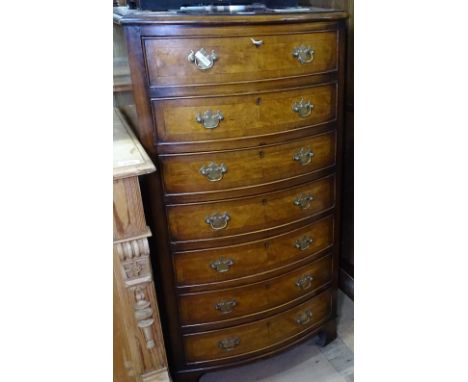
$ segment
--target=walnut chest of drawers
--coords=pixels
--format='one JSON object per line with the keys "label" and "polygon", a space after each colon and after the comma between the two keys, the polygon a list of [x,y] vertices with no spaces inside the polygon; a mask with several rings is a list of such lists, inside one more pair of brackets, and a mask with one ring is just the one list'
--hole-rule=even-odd
{"label": "walnut chest of drawers", "polygon": [[340,198],[344,33],[344,12],[318,11],[300,14],[220,15],[193,16],[133,11],[115,11],[114,20],[125,30],[138,124],[137,133],[159,170],[148,177],[145,191],[152,229],[157,234],[153,241],[155,270],[161,283],[160,296],[166,345],[174,381],[196,381],[202,373],[240,364],[275,354],[313,336],[325,343],[336,337],[335,325]]}

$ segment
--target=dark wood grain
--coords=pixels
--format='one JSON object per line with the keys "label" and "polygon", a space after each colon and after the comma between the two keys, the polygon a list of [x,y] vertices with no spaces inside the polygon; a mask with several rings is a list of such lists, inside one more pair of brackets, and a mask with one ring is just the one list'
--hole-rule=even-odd
{"label": "dark wood grain", "polygon": [[[328,209],[334,205],[335,181],[334,177],[329,177],[302,186],[259,196],[216,202],[209,202],[197,204],[175,205],[167,205],[168,224],[172,241],[184,241],[215,238],[231,236],[291,223],[295,221],[302,220]],[[223,215],[226,211],[230,218],[224,229],[215,230],[206,222],[206,218],[218,213]],[[312,196],[312,200],[305,209],[295,205],[294,200]]]}
{"label": "dark wood grain", "polygon": [[[245,94],[233,96],[219,96],[154,100],[153,105],[155,113],[158,138],[159,142],[174,142],[178,143],[215,141],[239,138],[247,138],[284,132],[307,126],[333,121],[336,117],[336,84],[330,84],[306,88],[295,89],[288,91],[284,89],[271,92],[262,92],[254,94]],[[213,112],[220,111],[223,115],[223,119],[216,128],[208,129],[196,120],[197,114],[202,114],[209,110]],[[302,117],[293,110],[293,104],[303,99],[311,102],[314,106],[309,116]]]}
{"label": "dark wood grain", "polygon": [[[301,297],[312,294],[318,289],[331,281],[332,273],[332,257],[328,255],[304,266],[282,275],[262,282],[208,292],[191,293],[179,295],[179,308],[182,326],[190,326],[227,321],[229,325],[235,324],[235,318],[247,316],[253,317],[257,314],[274,308],[279,309],[286,305],[294,304]],[[219,304],[230,304],[223,312]],[[288,250],[292,252],[294,248]]]}
{"label": "dark wood grain", "polygon": [[316,85],[323,85],[336,82],[338,77],[337,70],[332,72],[313,74],[315,75],[304,75],[292,77],[284,77],[261,81],[250,81],[227,83],[222,83],[210,85],[190,85],[189,83],[182,86],[160,87],[148,87],[148,94],[150,98],[154,100],[161,99],[167,99],[175,97],[182,98],[196,98],[204,96],[210,97],[219,96],[242,96],[260,93],[273,92],[279,89],[296,89],[315,86]]}
{"label": "dark wood grain", "polygon": [[346,65],[344,69],[345,77],[344,87],[345,91],[344,102],[344,108],[345,112],[343,124],[345,126],[343,134],[343,156],[344,170],[342,193],[343,207],[342,209],[341,260],[342,269],[340,273],[340,288],[353,299],[354,295],[354,196],[354,0],[301,0],[300,4],[307,6],[317,6],[338,9],[347,12],[349,17],[346,20]]}
{"label": "dark wood grain", "polygon": [[311,13],[282,14],[234,15],[202,15],[190,15],[163,13],[144,11],[121,9],[114,9],[113,19],[115,23],[123,25],[143,25],[180,26],[194,26],[207,25],[211,26],[226,25],[265,25],[277,24],[281,25],[290,24],[310,23],[313,22],[317,23],[325,21],[335,21],[344,19],[348,16],[346,12],[336,11],[329,9],[317,9]]}
{"label": "dark wood grain", "polygon": [[[336,133],[334,131],[316,136],[296,140],[281,144],[264,146],[255,149],[239,150],[192,155],[170,155],[160,156],[165,189],[166,193],[173,194],[189,193],[198,192],[226,190],[243,187],[251,187],[276,181],[284,180],[336,165],[335,160]],[[202,168],[206,168],[212,163],[219,167],[223,164],[225,173],[220,173],[216,179],[222,176],[220,180],[210,181],[207,175],[201,173]],[[310,150],[313,155],[308,162],[301,163],[300,159],[293,159],[302,150]]]}
{"label": "dark wood grain", "polygon": [[[186,351],[188,364],[215,361],[221,359],[231,359],[244,353],[264,351],[269,347],[291,338],[310,328],[331,314],[331,295],[329,291],[326,291],[321,294],[313,298],[308,302],[299,305],[285,312],[257,322],[226,329],[197,334],[188,335],[184,336],[184,343]],[[228,338],[239,338],[239,345],[235,347],[230,351],[225,351],[218,346],[219,342]],[[303,313],[310,310],[312,315],[306,323],[302,324],[296,322]]]}
{"label": "dark wood grain", "polygon": [[[155,238],[152,242],[155,270],[160,280],[162,314],[171,371],[175,382],[196,381],[203,372],[241,364],[275,354],[317,333],[333,333],[338,275],[340,224],[340,185],[342,173],[342,127],[344,54],[344,13],[327,11],[307,14],[199,17],[136,12],[115,14],[116,22],[124,25],[129,53],[129,62],[138,119],[136,131],[158,168],[158,175],[149,176],[144,185],[144,194]],[[330,284],[322,284],[308,303],[316,312],[311,321],[299,328],[295,320],[307,305],[303,305],[308,293],[295,298],[282,285],[289,282],[288,275],[296,275],[331,256],[333,266],[329,273],[321,268],[319,280],[329,274]],[[317,151],[326,158],[337,158],[329,167],[325,159],[314,168],[305,166],[297,170],[276,159],[289,152],[292,142],[310,144],[327,136],[333,138],[333,153],[324,149],[331,146],[324,140]],[[208,296],[225,297],[224,293],[242,289],[243,310],[233,319],[218,320],[199,307],[203,301],[181,302],[203,297],[210,305],[213,301]],[[317,107],[325,106],[319,119],[297,122],[289,118],[287,105],[304,91],[314,92],[329,87],[334,89],[316,99]],[[197,72],[181,52],[195,42],[208,43],[205,48],[219,49],[220,59],[207,73]],[[211,137],[198,133],[190,121],[195,111],[227,105],[228,114]],[[216,187],[200,181],[198,164],[220,160],[231,161],[243,171],[229,171]],[[226,277],[211,276],[202,267],[222,253],[232,255],[241,266]],[[292,57],[291,46],[304,39],[318,44],[316,67],[298,64]],[[204,221],[207,215],[225,210],[233,214],[226,230],[213,231]],[[307,232],[317,239],[301,255],[285,249],[297,235]],[[235,350],[224,353],[217,342],[237,332],[245,338]],[[308,190],[317,195],[309,208],[301,210],[291,202],[297,194]],[[256,153],[260,159],[253,169],[265,175],[249,174],[250,153]],[[251,38],[265,40],[261,47],[243,47]],[[245,112],[244,119],[232,119],[231,110]],[[261,296],[259,309],[254,312],[253,295]],[[276,287],[271,280],[280,280],[276,297],[267,293]],[[263,100],[266,112],[255,115],[253,106],[261,109]],[[258,254],[258,260],[249,258],[249,253]],[[272,54],[274,45],[280,54]],[[223,121],[229,129],[221,130]],[[184,312],[195,311],[194,317]]]}
{"label": "dark wood grain", "polygon": [[[337,69],[337,59],[336,55],[337,35],[336,31],[298,34],[240,37],[236,35],[217,37],[208,37],[200,39],[160,38],[146,38],[144,44],[150,86],[167,86],[209,84],[262,80],[333,71]],[[198,69],[195,64],[188,61],[187,56],[191,51],[195,52],[203,47],[208,53],[215,51],[219,58],[215,62],[212,68],[206,71]],[[302,45],[313,47],[315,52],[313,61],[306,64],[300,63],[292,54],[293,50]],[[252,43],[251,38],[263,41],[263,45],[257,46]]]}
{"label": "dark wood grain", "polygon": [[[222,288],[247,283],[256,276],[265,278],[277,269],[292,265],[301,260],[308,259],[321,251],[330,247],[333,243],[333,218],[329,216],[302,228],[277,236],[258,241],[224,247],[181,252],[176,252],[174,258],[174,264],[177,282],[179,287],[195,286],[207,288]],[[218,272],[211,268],[211,264],[221,257],[232,260],[234,264],[226,271]],[[306,236],[313,240],[307,248],[301,249],[296,248],[296,241]]]}

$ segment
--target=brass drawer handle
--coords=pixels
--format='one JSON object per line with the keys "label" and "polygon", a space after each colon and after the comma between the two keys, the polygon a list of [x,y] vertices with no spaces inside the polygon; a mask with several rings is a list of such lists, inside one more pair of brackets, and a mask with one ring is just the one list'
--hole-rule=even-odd
{"label": "brass drawer handle", "polygon": [[197,122],[204,125],[203,126],[207,129],[213,129],[219,126],[220,121],[224,119],[223,115],[220,111],[216,111],[214,114],[211,110],[207,110],[209,111],[205,111],[202,115],[201,113],[197,113],[196,118],[196,122]]}
{"label": "brass drawer handle", "polygon": [[314,279],[311,275],[305,275],[297,280],[295,284],[296,286],[302,290],[304,290],[310,288]]}
{"label": "brass drawer handle", "polygon": [[308,236],[303,236],[303,237],[295,241],[295,247],[301,251],[303,251],[309,248],[310,244],[314,241]]}
{"label": "brass drawer handle", "polygon": [[313,315],[311,310],[309,309],[299,315],[296,319],[296,323],[300,325],[304,325],[310,322],[311,319]]}
{"label": "brass drawer handle", "polygon": [[313,202],[314,198],[311,194],[301,194],[295,198],[293,202],[294,205],[299,207],[301,209],[306,209],[310,207],[311,202],[312,200]]}
{"label": "brass drawer handle", "polygon": [[209,69],[213,67],[214,63],[218,58],[218,56],[213,49],[211,53],[208,53],[203,47],[196,52],[195,53],[192,49],[187,57],[188,61],[194,63],[197,67],[199,69],[203,71]]}
{"label": "brass drawer handle", "polygon": [[210,225],[210,227],[214,230],[220,230],[226,228],[230,219],[229,213],[225,212],[221,214],[220,213],[216,213],[212,215],[205,218],[205,223]]}
{"label": "brass drawer handle", "polygon": [[215,309],[220,311],[220,312],[224,314],[231,313],[237,305],[237,301],[234,299],[230,299],[232,300],[224,300],[220,301],[216,304],[215,305]]}
{"label": "brass drawer handle", "polygon": [[218,342],[218,347],[222,350],[227,352],[231,351],[240,344],[240,338],[238,337],[234,337],[230,338],[226,338]]}
{"label": "brass drawer handle", "polygon": [[298,101],[295,101],[292,106],[292,110],[297,113],[298,113],[299,116],[303,118],[307,117],[311,114],[312,110],[315,106],[312,104],[310,100],[306,101],[302,98]]}
{"label": "brass drawer handle", "polygon": [[257,47],[259,47],[264,44],[264,41],[262,40],[256,40],[253,38],[251,38],[252,43]]}
{"label": "brass drawer handle", "polygon": [[199,171],[202,175],[207,177],[208,180],[214,182],[219,181],[223,178],[223,174],[225,174],[228,170],[227,166],[222,163],[219,165],[213,162],[211,162],[207,165],[205,165],[201,167]]}
{"label": "brass drawer handle", "polygon": [[306,165],[310,163],[312,158],[315,154],[310,147],[305,148],[304,147],[294,153],[293,158],[294,161],[298,161],[302,166]]}
{"label": "brass drawer handle", "polygon": [[313,61],[315,51],[309,46],[301,45],[293,49],[292,56],[297,59],[301,64],[309,63]]}
{"label": "brass drawer handle", "polygon": [[229,271],[231,266],[235,264],[235,262],[231,259],[226,259],[223,257],[221,257],[210,264],[210,267],[220,273],[223,273]]}

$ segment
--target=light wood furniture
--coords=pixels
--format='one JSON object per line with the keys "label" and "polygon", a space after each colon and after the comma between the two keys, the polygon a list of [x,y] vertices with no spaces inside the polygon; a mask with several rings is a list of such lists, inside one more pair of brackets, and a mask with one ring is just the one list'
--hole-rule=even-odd
{"label": "light wood furniture", "polygon": [[242,15],[188,15],[116,10],[113,19],[125,30],[133,90],[138,119],[137,134],[159,169],[147,177],[146,200],[151,211],[150,225],[159,235],[153,242],[161,282],[161,297],[164,302],[163,320],[172,375],[176,382],[197,381],[201,374],[221,368],[238,365],[275,354],[316,334],[323,345],[336,337],[336,293],[338,282],[344,63],[345,13],[317,9],[311,13]]}
{"label": "light wood furniture", "polygon": [[152,273],[148,240],[151,233],[145,221],[139,186],[138,176],[154,172],[155,167],[130,129],[123,115],[114,109],[114,162],[113,207],[114,273],[114,382],[169,382],[166,358]]}

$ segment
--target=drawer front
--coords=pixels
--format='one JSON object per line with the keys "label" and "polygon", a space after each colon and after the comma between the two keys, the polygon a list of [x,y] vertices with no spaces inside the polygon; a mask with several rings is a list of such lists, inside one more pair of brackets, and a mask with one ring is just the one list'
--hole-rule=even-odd
{"label": "drawer front", "polygon": [[241,198],[225,201],[199,204],[173,205],[167,206],[168,222],[172,241],[182,241],[223,237],[266,229],[304,219],[334,206],[335,184],[334,177],[331,176],[297,187],[253,197]]}
{"label": "drawer front", "polygon": [[178,285],[195,285],[215,283],[251,276],[261,273],[270,271],[303,259],[329,247],[333,244],[333,217],[330,216],[298,230],[282,235],[259,241],[234,246],[176,253],[174,257],[175,274]]}
{"label": "drawer front", "polygon": [[153,101],[153,107],[155,111],[158,141],[163,142],[198,142],[234,138],[240,138],[265,135],[284,132],[303,127],[333,121],[336,117],[336,83],[314,87],[291,90],[280,90],[273,92],[246,95],[171,99]]}
{"label": "drawer front", "polygon": [[[322,32],[259,36],[198,38],[162,38],[148,37],[143,40],[150,86],[154,87],[215,84],[252,81],[290,77],[333,71],[337,70],[337,31],[326,31]],[[252,38],[257,41],[261,40],[262,44],[258,46],[252,42]]]}
{"label": "drawer front", "polygon": [[262,282],[240,287],[210,292],[181,295],[179,297],[179,309],[182,325],[191,325],[223,321],[244,316],[251,315],[271,309],[293,301],[314,291],[318,288],[330,282],[332,278],[332,256],[328,255],[307,265],[278,277]]}
{"label": "drawer front", "polygon": [[252,323],[230,328],[203,333],[184,336],[184,343],[186,351],[186,358],[189,363],[212,361],[225,358],[235,357],[246,353],[264,350],[294,337],[308,330],[329,316],[331,312],[332,293],[328,290],[306,302],[280,314]]}
{"label": "drawer front", "polygon": [[221,190],[263,184],[290,178],[335,165],[336,139],[336,132],[330,132],[313,137],[303,138],[286,143],[253,149],[216,152],[204,154],[160,156],[162,164],[165,189],[166,193],[188,193]]}

